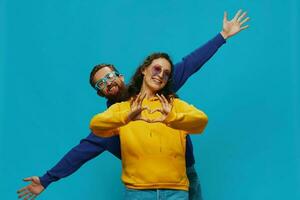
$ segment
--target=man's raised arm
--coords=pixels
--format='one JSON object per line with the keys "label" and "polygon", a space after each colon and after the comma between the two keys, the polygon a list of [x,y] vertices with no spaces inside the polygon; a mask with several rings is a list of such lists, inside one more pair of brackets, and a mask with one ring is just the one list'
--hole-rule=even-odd
{"label": "man's raised arm", "polygon": [[249,26],[243,26],[243,24],[247,22],[250,18],[249,17],[245,18],[247,13],[239,10],[235,16],[232,20],[228,21],[227,16],[227,12],[224,12],[223,23],[223,27],[221,32],[217,34],[214,38],[209,41],[202,46],[183,58],[181,62],[175,64],[173,79],[173,88],[176,93],[181,87],[182,87],[189,77],[199,70],[217,51],[226,41],[229,38],[235,35]]}

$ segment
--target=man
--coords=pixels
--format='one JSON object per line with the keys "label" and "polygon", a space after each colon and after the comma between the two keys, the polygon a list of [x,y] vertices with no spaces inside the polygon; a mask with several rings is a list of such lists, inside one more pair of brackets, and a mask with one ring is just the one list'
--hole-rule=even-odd
{"label": "man", "polygon": [[[108,151],[121,160],[120,145],[120,141],[118,135],[110,138],[99,138],[92,133],[72,149],[50,170],[41,177],[34,176],[24,179],[24,181],[29,181],[30,184],[17,191],[19,194],[19,198],[30,199],[34,199],[52,183],[70,175],[79,169],[83,164],[99,155],[106,150]],[[190,54],[184,57],[182,61],[174,65],[174,71],[173,88],[175,92],[183,86],[187,79],[201,68],[215,53],[226,41],[227,39],[245,29],[249,26],[243,26],[249,19],[249,17],[246,18],[246,13],[239,10],[233,19],[228,22],[226,11],[224,14],[222,31],[201,47],[197,49]],[[91,73],[90,78],[90,83],[97,91],[98,95],[106,98],[108,107],[113,104],[122,100],[122,95],[125,88],[123,76],[119,74],[117,70],[113,65],[107,64],[103,64],[95,67]],[[192,142],[189,136],[187,138],[186,158],[187,172],[190,184],[189,193],[189,199],[202,199],[200,184],[197,174],[194,167],[195,160],[194,159]]]}

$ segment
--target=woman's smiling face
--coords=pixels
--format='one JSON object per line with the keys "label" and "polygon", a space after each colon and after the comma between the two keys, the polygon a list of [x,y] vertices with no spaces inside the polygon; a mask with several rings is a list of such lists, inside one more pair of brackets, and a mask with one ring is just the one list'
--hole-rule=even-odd
{"label": "woman's smiling face", "polygon": [[147,87],[149,89],[153,92],[156,92],[164,88],[169,79],[171,72],[171,65],[167,59],[163,58],[156,58],[158,59],[154,59],[151,64],[142,71],[142,72],[144,76],[143,82]]}

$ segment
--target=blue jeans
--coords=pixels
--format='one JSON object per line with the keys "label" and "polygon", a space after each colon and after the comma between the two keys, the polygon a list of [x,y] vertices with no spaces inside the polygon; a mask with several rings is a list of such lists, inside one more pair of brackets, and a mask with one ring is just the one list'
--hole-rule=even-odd
{"label": "blue jeans", "polygon": [[180,190],[160,189],[140,190],[130,189],[126,188],[125,192],[125,196],[124,200],[188,200],[188,192],[186,191]]}
{"label": "blue jeans", "polygon": [[186,171],[189,181],[190,184],[189,189],[189,200],[203,200],[202,197],[201,187],[199,178],[196,171],[194,167],[194,165],[191,166],[186,169]]}

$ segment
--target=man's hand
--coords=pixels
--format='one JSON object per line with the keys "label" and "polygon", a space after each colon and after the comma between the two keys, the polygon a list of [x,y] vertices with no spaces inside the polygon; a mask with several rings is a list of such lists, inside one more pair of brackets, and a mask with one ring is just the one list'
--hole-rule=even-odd
{"label": "man's hand", "polygon": [[249,25],[243,26],[242,25],[248,21],[249,21],[250,18],[249,17],[245,18],[247,13],[245,12],[242,13],[242,10],[239,10],[236,14],[234,18],[232,20],[228,21],[227,16],[227,12],[224,12],[223,24],[223,28],[221,32],[221,34],[225,40],[245,29],[249,27]]}
{"label": "man's hand", "polygon": [[24,181],[29,182],[29,181],[32,182],[28,185],[24,187],[17,191],[18,195],[18,198],[23,198],[25,200],[32,200],[36,198],[39,194],[43,192],[45,188],[42,185],[40,181],[39,177],[35,176],[31,176],[33,177],[30,177],[23,179]]}

